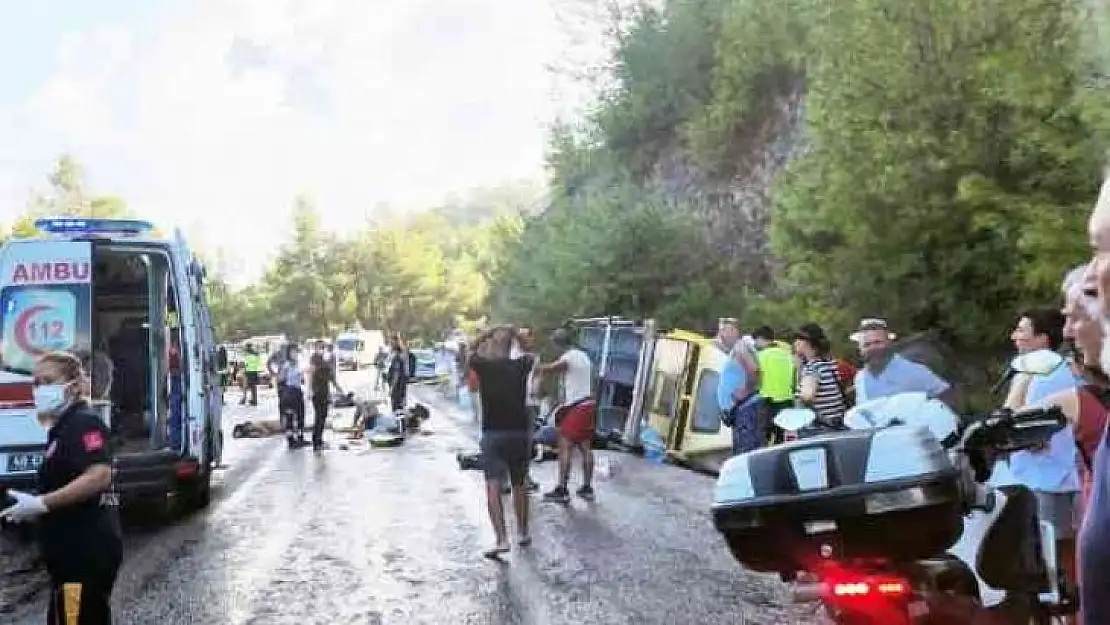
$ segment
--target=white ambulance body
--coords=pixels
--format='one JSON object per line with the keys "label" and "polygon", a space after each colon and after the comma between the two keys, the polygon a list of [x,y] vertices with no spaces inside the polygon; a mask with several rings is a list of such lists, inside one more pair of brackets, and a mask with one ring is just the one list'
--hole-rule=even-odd
{"label": "white ambulance body", "polygon": [[46,434],[34,416],[30,375],[38,356],[54,349],[78,353],[88,364],[95,396],[92,402],[111,429],[116,471],[115,487],[124,505],[133,500],[154,500],[169,514],[208,503],[212,472],[222,457],[222,403],[212,327],[204,291],[204,269],[192,255],[179,231],[173,238],[158,237],[150,223],[134,220],[62,217],[36,221],[45,238],[10,240],[0,251],[0,486],[34,490],[37,467],[42,463]]}

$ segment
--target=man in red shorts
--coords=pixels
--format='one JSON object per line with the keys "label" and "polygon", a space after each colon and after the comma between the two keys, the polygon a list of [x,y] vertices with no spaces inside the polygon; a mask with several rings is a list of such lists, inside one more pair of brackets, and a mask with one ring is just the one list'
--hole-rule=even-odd
{"label": "man in red shorts", "polygon": [[577,448],[583,454],[583,486],[577,490],[578,496],[588,501],[595,499],[592,484],[594,461],[592,443],[595,427],[596,405],[592,398],[592,366],[588,355],[582,350],[572,345],[568,333],[561,328],[552,334],[552,342],[564,352],[555,362],[537,366],[535,370],[538,375],[560,374],[563,393],[563,403],[554,410],[554,421],[559,433],[559,483],[554,489],[544,495],[545,500],[565,503],[570,501],[568,486],[572,451]]}

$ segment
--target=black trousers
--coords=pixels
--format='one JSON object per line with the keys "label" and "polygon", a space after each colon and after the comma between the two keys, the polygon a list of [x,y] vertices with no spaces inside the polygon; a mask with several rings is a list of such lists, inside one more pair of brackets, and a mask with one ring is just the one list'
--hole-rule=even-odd
{"label": "black trousers", "polygon": [[391,391],[391,411],[394,413],[404,410],[406,402],[407,388],[407,383],[403,382],[393,384]]}
{"label": "black trousers", "polygon": [[243,395],[245,400],[249,394],[250,405],[257,406],[257,389],[259,382],[259,373],[249,371],[245,373],[247,388],[247,392]]}
{"label": "black trousers", "polygon": [[772,444],[778,444],[785,441],[785,432],[780,428],[774,424],[773,420],[783,409],[793,408],[794,404],[793,400],[778,402],[764,401],[763,406],[765,413],[763,421],[766,428],[766,435]]}
{"label": "black trousers", "polygon": [[323,442],[323,432],[327,420],[329,404],[329,392],[315,392],[312,397],[312,403],[314,414],[314,421],[312,431],[312,442],[314,446],[320,446]]}
{"label": "black trousers", "polygon": [[47,618],[47,625],[112,625],[110,598],[120,564],[121,554],[112,554],[116,557],[109,557],[103,562],[97,564],[85,563],[66,571],[50,570],[50,596]]}
{"label": "black trousers", "polygon": [[288,433],[291,429],[302,434],[305,429],[305,417],[306,409],[304,395],[302,389],[294,387],[283,387],[280,392],[279,409],[282,413],[283,417],[286,410],[292,410],[294,413],[294,423],[282,423]]}

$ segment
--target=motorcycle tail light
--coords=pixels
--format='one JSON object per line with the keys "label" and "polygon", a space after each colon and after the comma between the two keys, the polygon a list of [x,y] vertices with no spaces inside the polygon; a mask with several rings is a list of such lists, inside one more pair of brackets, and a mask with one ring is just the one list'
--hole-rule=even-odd
{"label": "motorcycle tail light", "polygon": [[891,578],[862,577],[858,579],[844,579],[829,583],[830,590],[835,597],[844,599],[872,597],[895,598],[902,597],[910,593],[910,585],[901,579]]}

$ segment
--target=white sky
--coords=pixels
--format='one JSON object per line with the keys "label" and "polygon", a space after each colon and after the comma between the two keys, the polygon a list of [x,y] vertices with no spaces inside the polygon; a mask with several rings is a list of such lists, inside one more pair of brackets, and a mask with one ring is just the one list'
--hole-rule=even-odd
{"label": "white sky", "polygon": [[329,228],[358,219],[378,203],[423,207],[454,191],[541,175],[547,124],[574,98],[547,68],[602,54],[598,37],[569,39],[549,0],[73,0],[39,4],[0,0],[0,75],[14,76],[0,93],[0,221],[8,222],[22,211],[33,188],[42,188],[53,159],[67,151],[85,166],[93,193],[121,195],[140,214],[165,225],[183,225],[201,248],[222,248],[245,261],[239,282],[255,275],[282,236],[294,195],[303,191],[315,199]]}

